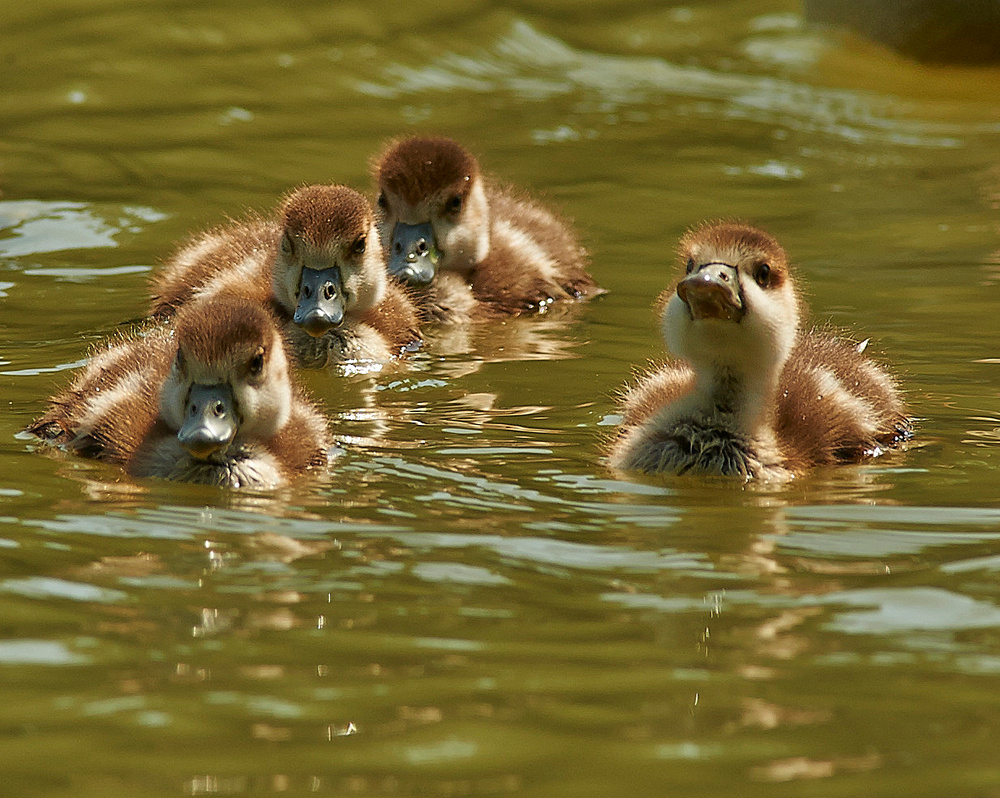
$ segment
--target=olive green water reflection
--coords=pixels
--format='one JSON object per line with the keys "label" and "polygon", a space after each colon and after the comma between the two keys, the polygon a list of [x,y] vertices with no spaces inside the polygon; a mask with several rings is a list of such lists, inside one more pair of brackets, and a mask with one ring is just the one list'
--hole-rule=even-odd
{"label": "olive green water reflection", "polygon": [[[247,794],[400,795],[1000,796],[1000,350],[995,312],[1000,291],[1000,71],[919,68],[856,40],[802,29],[795,2],[488,2],[389,3],[39,2],[5,10],[0,229],[0,741],[3,794],[58,796]],[[155,482],[135,483],[101,464],[37,454],[19,432],[98,340],[142,313],[147,272],[184,235],[252,207],[264,211],[297,182],[340,180],[367,189],[367,162],[385,138],[412,130],[450,133],[481,154],[486,167],[543,195],[575,219],[594,255],[593,272],[610,293],[590,305],[485,329],[469,341],[442,333],[409,366],[381,374],[307,380],[328,408],[344,449],[330,478],[260,497]],[[613,394],[636,366],[661,353],[649,305],[669,280],[674,240],[690,223],[717,216],[744,216],[774,232],[797,262],[816,320],[854,328],[899,369],[920,426],[912,448],[869,466],[820,472],[777,491],[685,480],[617,481],[598,464],[596,442],[612,421]]]}

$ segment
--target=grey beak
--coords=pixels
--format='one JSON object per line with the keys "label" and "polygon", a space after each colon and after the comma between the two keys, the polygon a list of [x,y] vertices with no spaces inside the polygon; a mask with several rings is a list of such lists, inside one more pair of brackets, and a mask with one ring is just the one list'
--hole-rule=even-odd
{"label": "grey beak", "polygon": [[682,280],[677,287],[677,295],[688,307],[693,319],[713,319],[739,322],[745,312],[737,269],[727,264],[719,263],[708,263]]}
{"label": "grey beak", "polygon": [[440,254],[436,246],[433,229],[429,223],[414,225],[396,223],[390,244],[387,268],[390,275],[400,281],[413,286],[425,286],[432,282],[435,276]]}
{"label": "grey beak", "polygon": [[238,423],[235,404],[231,389],[228,385],[208,385],[194,384],[188,395],[184,422],[177,434],[178,441],[187,452],[197,459],[204,460],[216,453],[224,450],[232,441],[238,429]]}
{"label": "grey beak", "polygon": [[335,266],[321,271],[303,267],[299,288],[299,300],[293,318],[294,323],[302,327],[313,337],[318,337],[342,324],[345,312],[345,307],[340,269]]}

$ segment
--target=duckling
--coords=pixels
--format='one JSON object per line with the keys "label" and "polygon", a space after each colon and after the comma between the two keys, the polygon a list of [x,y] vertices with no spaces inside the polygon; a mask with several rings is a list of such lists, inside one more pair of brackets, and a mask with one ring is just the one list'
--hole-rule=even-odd
{"label": "duckling", "polygon": [[240,488],[271,489],[285,484],[293,477],[326,464],[330,441],[325,418],[293,381],[280,330],[270,313],[256,301],[220,292],[209,298],[198,298],[184,304],[171,322],[159,325],[145,334],[120,339],[97,353],[67,389],[52,398],[48,412],[27,428],[30,433],[86,457],[123,466],[130,475]]}
{"label": "duckling", "polygon": [[910,422],[893,378],[863,354],[863,348],[826,331],[800,331],[800,303],[785,252],[773,237],[743,223],[706,224],[687,233],[680,242],[680,256],[686,274],[660,297],[661,330],[669,350],[678,358],[644,376],[622,397],[622,426],[607,448],[611,468],[656,473],[719,475],[782,481],[818,465],[863,461],[901,443],[910,434]]}
{"label": "duckling", "polygon": [[190,298],[210,296],[222,291],[234,291],[261,304],[270,305],[284,323],[284,330],[299,364],[316,368],[355,361],[387,362],[420,345],[418,310],[403,288],[388,280],[373,212],[367,200],[356,191],[341,185],[310,185],[294,191],[283,200],[274,219],[251,218],[242,223],[207,231],[179,249],[154,279],[152,315],[167,318]]}
{"label": "duckling", "polygon": [[414,289],[425,318],[447,322],[542,311],[553,301],[580,298],[602,292],[586,270],[587,255],[567,225],[547,209],[485,179],[475,158],[455,141],[445,138],[413,137],[391,144],[374,165],[374,176],[379,189],[378,204],[379,226],[387,251],[388,272],[395,278]]}

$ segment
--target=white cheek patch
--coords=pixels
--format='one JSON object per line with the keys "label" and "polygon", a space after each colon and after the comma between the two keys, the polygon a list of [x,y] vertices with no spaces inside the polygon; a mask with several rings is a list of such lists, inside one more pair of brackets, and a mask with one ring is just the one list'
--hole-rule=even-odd
{"label": "white cheek patch", "polygon": [[293,398],[290,384],[287,379],[283,381],[269,379],[260,386],[252,387],[245,384],[234,387],[234,393],[241,419],[241,424],[237,436],[240,440],[268,441],[288,423]]}
{"label": "white cheek patch", "polygon": [[477,181],[467,194],[464,207],[457,225],[441,219],[436,219],[432,221],[436,237],[441,245],[444,257],[440,268],[463,271],[484,260],[489,254],[491,243],[490,239],[491,225],[488,201],[481,181]]}
{"label": "white cheek patch", "polygon": [[298,294],[302,268],[298,263],[290,262],[280,256],[275,264],[272,282],[273,291],[278,303],[290,313],[294,311],[298,301]]}
{"label": "white cheek patch", "polygon": [[293,400],[293,393],[288,364],[280,338],[276,336],[271,342],[272,355],[263,378],[256,386],[236,380],[231,382],[241,418],[241,427],[236,436],[242,440],[268,440],[287,424],[290,417]]}
{"label": "white cheek patch", "polygon": [[490,211],[482,181],[477,181],[469,193],[467,200],[468,212],[473,215],[474,223],[478,228],[478,233],[475,245],[475,258],[477,262],[483,260],[487,257],[490,247]]}
{"label": "white cheek patch", "polygon": [[675,356],[681,358],[688,358],[686,341],[689,329],[692,322],[688,308],[675,292],[670,298],[664,311],[661,322],[661,333],[666,343],[668,350]]}
{"label": "white cheek patch", "polygon": [[160,399],[160,408],[159,415],[169,428],[175,431],[180,429],[184,423],[186,399],[190,384],[181,379],[175,368],[173,369],[161,388]]}
{"label": "white cheek patch", "polygon": [[344,295],[345,311],[350,311],[359,299],[359,294],[364,290],[364,283],[361,269],[353,265],[346,265],[340,264],[340,273],[341,289]]}
{"label": "white cheek patch", "polygon": [[369,245],[363,257],[360,269],[351,271],[351,277],[344,277],[345,287],[357,313],[363,313],[383,301],[388,283],[387,272],[377,234],[373,227],[369,233]]}
{"label": "white cheek patch", "polygon": [[798,331],[798,310],[794,295],[789,288],[774,290],[766,290],[759,287],[752,280],[746,279],[744,290],[747,302],[752,311],[752,317],[748,317],[758,336],[768,344],[767,351],[771,351],[773,357],[784,362],[793,347]]}

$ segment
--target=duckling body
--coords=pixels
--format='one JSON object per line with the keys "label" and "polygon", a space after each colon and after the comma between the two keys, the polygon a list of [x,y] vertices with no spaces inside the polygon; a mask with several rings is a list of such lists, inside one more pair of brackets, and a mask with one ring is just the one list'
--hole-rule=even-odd
{"label": "duckling body", "polygon": [[386,249],[389,274],[412,289],[425,319],[450,322],[542,311],[553,301],[576,299],[602,292],[587,271],[587,256],[566,223],[538,203],[485,179],[475,158],[457,143],[447,138],[414,137],[392,144],[379,159],[374,169],[379,191],[379,226]]}
{"label": "duckling body", "polygon": [[405,290],[388,279],[372,210],[365,198],[348,187],[312,185],[294,191],[282,202],[275,220],[252,218],[242,223],[208,231],[181,248],[154,278],[152,315],[166,318],[191,298],[212,296],[221,292],[236,292],[262,305],[270,305],[281,320],[296,359],[303,366],[320,367],[359,361],[388,362],[421,343],[418,311]]}
{"label": "duckling body", "polygon": [[[202,232],[179,248],[153,277],[151,315],[158,319],[170,318],[185,304],[191,300],[223,294],[240,295],[266,305],[272,302],[272,265],[276,259],[283,228],[278,221],[251,216],[243,222]],[[275,312],[286,315],[275,303]]]}
{"label": "duckling body", "polygon": [[237,488],[274,489],[309,469],[324,467],[330,442],[325,419],[293,381],[280,330],[271,315],[255,301],[219,293],[209,300],[196,299],[184,304],[171,322],[159,325],[146,334],[121,339],[98,352],[67,389],[52,398],[48,412],[29,427],[28,431],[51,443],[87,457],[122,466],[130,474]]}
{"label": "duckling body", "polygon": [[861,352],[861,347],[827,332],[799,331],[799,302],[785,254],[773,237],[746,225],[727,223],[696,228],[681,240],[681,256],[687,275],[662,296],[662,330],[669,350],[679,358],[641,377],[622,399],[623,424],[609,447],[609,463],[613,468],[651,473],[700,474],[783,480],[817,465],[862,461],[900,443],[908,434],[910,424],[899,392],[890,376]]}

